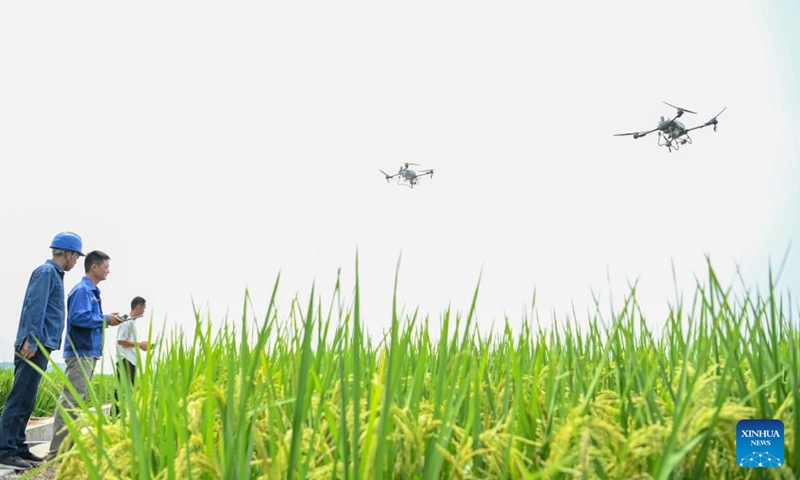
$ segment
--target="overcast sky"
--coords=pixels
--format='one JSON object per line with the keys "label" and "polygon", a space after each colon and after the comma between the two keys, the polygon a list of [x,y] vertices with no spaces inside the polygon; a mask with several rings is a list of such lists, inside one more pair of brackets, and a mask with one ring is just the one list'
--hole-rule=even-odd
{"label": "overcast sky", "polygon": [[[726,283],[732,281],[738,264],[749,285],[764,284],[770,260],[775,268],[793,241],[780,286],[800,294],[800,166],[799,113],[800,6],[793,0],[677,0],[669,3],[580,1],[576,2],[135,2],[7,2],[0,6],[0,248],[0,360],[10,360],[23,297],[31,271],[49,257],[49,242],[57,231],[73,230],[83,237],[86,250],[101,249],[112,257],[109,279],[100,285],[106,311],[127,311],[133,295],[145,296],[154,321],[193,330],[192,299],[218,324],[226,313],[239,319],[245,287],[250,288],[258,314],[264,315],[275,278],[281,272],[280,303],[284,313],[295,294],[306,304],[313,281],[327,305],[340,267],[349,303],[358,249],[364,321],[374,335],[389,325],[395,265],[402,251],[398,301],[408,310],[419,309],[437,323],[446,306],[465,312],[482,270],[478,317],[482,329],[507,318],[517,326],[536,289],[539,315],[564,319],[574,303],[581,313],[597,291],[603,300],[624,294],[626,282],[639,278],[639,298],[653,326],[663,323],[667,299],[674,298],[671,266],[674,262],[683,293],[692,294],[693,274],[703,276],[706,253]],[[682,118],[689,126],[704,123],[727,105],[716,134],[709,128],[692,133],[695,143],[669,154],[653,135],[637,140],[612,134],[653,128],[660,118],[674,113],[662,100],[699,112]],[[412,190],[385,182],[378,169],[394,173],[404,161],[437,171]],[[81,279],[78,267],[64,277],[68,290]]]}

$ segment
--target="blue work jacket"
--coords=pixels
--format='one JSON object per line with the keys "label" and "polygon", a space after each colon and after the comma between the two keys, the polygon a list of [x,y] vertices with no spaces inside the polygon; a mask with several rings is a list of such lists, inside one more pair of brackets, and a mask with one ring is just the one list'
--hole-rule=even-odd
{"label": "blue work jacket", "polygon": [[107,317],[103,314],[99,288],[85,275],[79,283],[75,285],[69,294],[67,302],[67,337],[66,335],[63,357],[81,356],[101,356],[103,347],[103,335]]}
{"label": "blue work jacket", "polygon": [[65,272],[58,263],[50,259],[34,270],[29,280],[23,303],[16,339],[14,345],[15,350],[19,350],[25,339],[28,339],[27,349],[34,351],[38,350],[37,339],[45,346],[52,350],[60,350],[64,326],[65,310],[63,277]]}

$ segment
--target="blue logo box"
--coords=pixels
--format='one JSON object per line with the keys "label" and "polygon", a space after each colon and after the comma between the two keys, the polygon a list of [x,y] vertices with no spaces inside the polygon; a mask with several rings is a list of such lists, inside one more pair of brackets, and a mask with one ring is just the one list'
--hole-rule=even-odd
{"label": "blue logo box", "polygon": [[782,421],[771,419],[753,419],[751,420],[742,420],[737,423],[736,432],[737,436],[736,447],[737,463],[744,468],[778,468],[784,465],[784,425]]}

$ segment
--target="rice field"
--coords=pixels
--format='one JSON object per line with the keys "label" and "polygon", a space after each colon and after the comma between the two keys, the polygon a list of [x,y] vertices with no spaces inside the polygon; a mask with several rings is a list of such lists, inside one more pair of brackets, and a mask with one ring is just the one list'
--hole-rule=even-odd
{"label": "rice field", "polygon": [[[32,417],[49,417],[53,416],[64,381],[50,368],[42,378]],[[113,395],[113,390],[117,382],[112,375],[95,374],[92,379],[94,389],[98,394],[97,400],[104,404],[109,402]],[[13,365],[8,368],[0,368],[0,414],[3,409],[8,395],[12,386],[14,374]],[[90,403],[90,407],[94,405]]]}
{"label": "rice field", "polygon": [[[779,296],[771,282],[767,293],[736,295],[720,284],[711,265],[695,291],[673,305],[657,336],[637,306],[635,287],[617,311],[596,312],[583,328],[568,320],[546,329],[527,317],[516,332],[506,325],[493,332],[482,332],[475,326],[474,311],[480,288],[466,312],[445,311],[435,319],[413,315],[400,318],[395,307],[390,330],[378,341],[365,334],[361,321],[358,276],[352,298],[344,299],[339,281],[331,304],[323,304],[312,289],[308,299],[295,301],[286,313],[275,311],[276,282],[267,315],[253,319],[247,293],[243,318],[213,329],[211,320],[195,313],[196,329],[191,335],[176,333],[143,362],[135,390],[126,393],[119,420],[87,411],[69,426],[75,446],[61,456],[57,479],[540,479],[698,479],[793,478],[800,463],[797,432],[800,427],[800,411],[794,406],[800,396],[800,337],[789,299]],[[740,419],[773,418],[785,422],[785,466],[774,469],[745,469],[737,466],[735,426]]]}

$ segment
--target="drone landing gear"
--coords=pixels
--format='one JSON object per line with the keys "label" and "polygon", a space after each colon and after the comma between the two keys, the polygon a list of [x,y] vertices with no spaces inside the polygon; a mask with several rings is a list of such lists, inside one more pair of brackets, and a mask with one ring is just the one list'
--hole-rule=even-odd
{"label": "drone landing gear", "polygon": [[670,152],[674,149],[675,150],[679,150],[682,145],[688,144],[692,144],[694,142],[688,134],[684,134],[678,137],[674,137],[659,133],[658,142],[659,146],[663,146],[667,147]]}
{"label": "drone landing gear", "polygon": [[663,133],[659,132],[658,141],[658,145],[667,147],[670,153],[671,153],[673,149],[677,151],[680,147],[681,142],[676,140],[669,136],[663,134]]}

